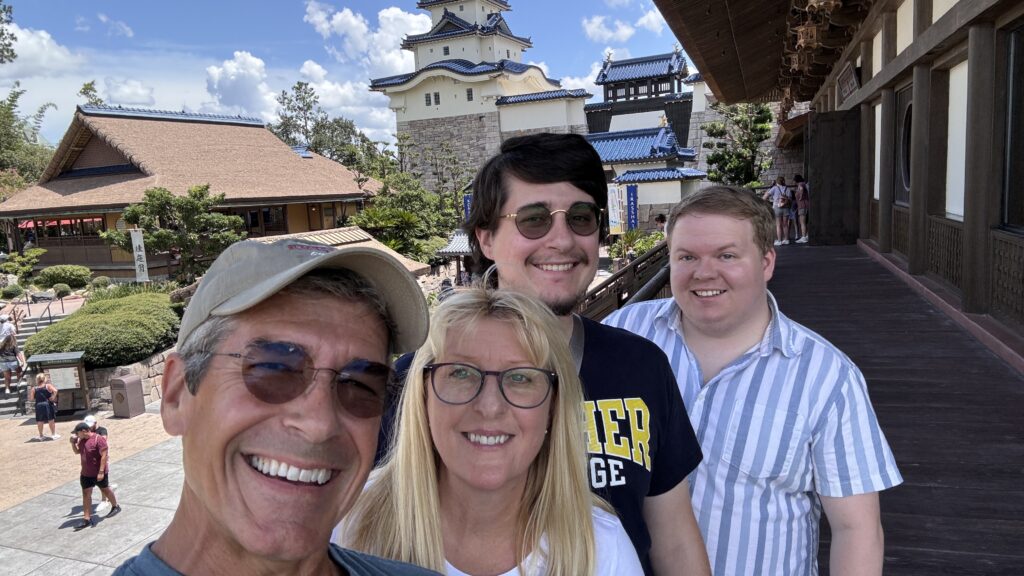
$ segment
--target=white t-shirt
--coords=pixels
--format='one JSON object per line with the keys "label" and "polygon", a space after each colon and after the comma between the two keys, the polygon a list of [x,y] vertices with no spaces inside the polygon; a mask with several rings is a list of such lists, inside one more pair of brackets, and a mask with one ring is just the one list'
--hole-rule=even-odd
{"label": "white t-shirt", "polygon": [[[595,540],[596,562],[595,576],[643,576],[643,570],[635,550],[619,519],[614,515],[594,506],[592,513]],[[535,553],[527,557],[523,563],[525,575],[515,568],[499,576],[535,576],[545,574],[542,555]],[[473,576],[459,570],[446,561],[446,576]],[[543,538],[541,546],[546,546]]]}

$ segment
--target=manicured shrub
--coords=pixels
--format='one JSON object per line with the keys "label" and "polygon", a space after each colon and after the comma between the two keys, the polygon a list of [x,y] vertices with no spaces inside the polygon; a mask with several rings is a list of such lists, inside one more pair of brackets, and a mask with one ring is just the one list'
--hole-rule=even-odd
{"label": "manicured shrub", "polygon": [[4,299],[9,300],[17,298],[24,294],[24,289],[20,285],[16,284],[11,284],[4,287],[0,290],[0,294]]}
{"label": "manicured shrub", "polygon": [[91,284],[92,288],[104,288],[108,287],[111,283],[110,278],[106,276],[98,276],[92,279]]}
{"label": "manicured shrub", "polygon": [[63,298],[68,296],[72,293],[72,289],[67,284],[61,283],[53,284],[52,289],[54,293],[56,298]]}
{"label": "manicured shrub", "polygon": [[44,268],[38,273],[34,279],[34,283],[38,286],[44,288],[48,288],[58,283],[66,284],[73,288],[84,288],[90,281],[91,277],[91,273],[90,269],[84,266],[72,265],[57,265]]}
{"label": "manicured shrub", "polygon": [[64,320],[45,329],[28,339],[25,345],[25,352],[28,357],[33,354],[84,351],[84,361],[88,368],[112,367],[134,363],[171,346],[175,341],[179,324],[178,315],[171,310],[168,295],[159,293],[142,293],[115,299],[109,299],[96,302],[91,301]]}
{"label": "manicured shrub", "polygon": [[142,284],[138,283],[121,283],[111,286],[105,290],[100,290],[90,293],[89,298],[89,302],[97,302],[115,299],[120,299],[130,295],[155,293],[160,294],[168,294],[177,289],[179,285],[175,282],[171,281],[169,282],[154,282]]}

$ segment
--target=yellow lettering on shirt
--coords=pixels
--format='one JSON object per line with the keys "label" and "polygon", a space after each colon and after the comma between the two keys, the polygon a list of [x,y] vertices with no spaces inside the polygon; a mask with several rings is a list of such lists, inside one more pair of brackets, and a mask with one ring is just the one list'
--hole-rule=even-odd
{"label": "yellow lettering on shirt", "polygon": [[619,422],[625,420],[626,412],[621,399],[607,399],[597,401],[597,406],[601,413],[603,426],[605,435],[604,450],[606,454],[629,460],[631,456],[628,436],[623,439],[626,441],[620,441]]}
{"label": "yellow lettering on shirt", "polygon": [[626,409],[629,416],[629,420],[633,445],[632,457],[633,461],[649,470],[651,469],[650,449],[649,444],[650,439],[649,422],[649,410],[642,398],[630,398],[625,400]]}

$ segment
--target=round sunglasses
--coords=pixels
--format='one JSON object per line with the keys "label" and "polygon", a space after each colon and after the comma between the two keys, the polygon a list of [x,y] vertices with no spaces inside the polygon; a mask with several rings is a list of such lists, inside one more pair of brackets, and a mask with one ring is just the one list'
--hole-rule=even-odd
{"label": "round sunglasses", "polygon": [[567,224],[574,233],[580,236],[588,236],[595,233],[599,229],[601,209],[594,203],[580,201],[572,204],[568,209],[552,210],[540,203],[524,206],[514,213],[504,214],[499,218],[514,218],[516,226],[521,235],[528,239],[540,239],[552,229],[554,216],[557,212],[565,214]]}
{"label": "round sunglasses", "polygon": [[346,412],[357,418],[372,418],[381,416],[387,404],[392,378],[392,371],[386,364],[360,359],[353,360],[339,369],[320,367],[314,367],[312,359],[303,348],[293,343],[258,340],[248,344],[241,353],[211,353],[215,356],[227,356],[241,361],[242,380],[248,392],[261,401],[270,404],[283,404],[301,396],[312,386],[319,372],[326,371],[333,373],[332,383],[338,400]]}

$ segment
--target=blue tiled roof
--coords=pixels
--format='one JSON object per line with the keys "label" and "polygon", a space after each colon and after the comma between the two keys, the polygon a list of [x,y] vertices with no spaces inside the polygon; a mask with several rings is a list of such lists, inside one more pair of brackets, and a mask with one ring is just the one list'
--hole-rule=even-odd
{"label": "blue tiled roof", "polygon": [[635,161],[647,161],[671,159],[691,160],[696,157],[693,149],[678,147],[677,140],[670,126],[653,128],[611,132],[591,133],[585,137],[599,154],[603,163],[611,163]]}
{"label": "blue tiled roof", "polygon": [[212,114],[171,111],[115,106],[86,104],[78,106],[79,111],[88,116],[114,116],[200,122],[262,126],[266,123],[260,118],[252,117]]}
{"label": "blue tiled roof", "polygon": [[[657,102],[659,100],[664,103],[672,103],[688,101],[692,100],[692,91],[643,98],[646,101],[653,101]],[[616,104],[623,102],[604,101],[587,104],[584,111],[590,112],[597,111],[610,110],[614,108]]]}
{"label": "blue tiled roof", "polygon": [[613,179],[613,183],[629,183],[650,182],[701,179],[707,176],[705,172],[690,168],[665,168],[661,169],[639,170],[631,170],[627,171]]}
{"label": "blue tiled roof", "polygon": [[[426,66],[415,72],[371,80],[370,89],[379,89],[404,84],[419,75],[427,71],[438,69],[448,70],[462,75],[473,75],[490,74],[503,71],[518,74],[524,73],[530,69],[538,67],[503,59],[496,63],[484,62],[476,64],[464,59],[454,59],[435,62]],[[554,81],[550,81],[554,84],[559,85]]]}
{"label": "blue tiled roof", "polygon": [[699,71],[691,74],[682,81],[687,84],[691,84],[699,82],[703,82],[702,75]]}
{"label": "blue tiled roof", "polygon": [[589,98],[594,96],[583,89],[575,89],[571,90],[561,89],[556,90],[500,97],[496,101],[496,105],[506,105],[566,98]]}
{"label": "blue tiled roof", "polygon": [[618,61],[606,61],[603,68],[595,80],[595,84],[601,85],[611,83],[676,75],[683,71],[686,65],[685,59],[680,52],[670,53]]}
{"label": "blue tiled roof", "polygon": [[473,24],[451,12],[446,8],[441,18],[435,26],[427,33],[415,35],[407,35],[402,42],[402,48],[411,49],[414,45],[426,42],[472,34],[489,35],[499,35],[514,39],[532,47],[532,42],[530,38],[517,36],[512,33],[504,19],[500,13],[490,14],[484,25]]}
{"label": "blue tiled roof", "polygon": [[[456,2],[458,0],[420,0],[416,3],[418,8],[424,9],[435,6]],[[507,10],[511,9],[510,5],[505,0],[490,0],[494,3],[500,5]]]}
{"label": "blue tiled roof", "polygon": [[471,255],[472,251],[469,245],[469,240],[465,231],[460,230],[456,230],[450,238],[448,244],[443,248],[437,251],[437,255],[448,256]]}

